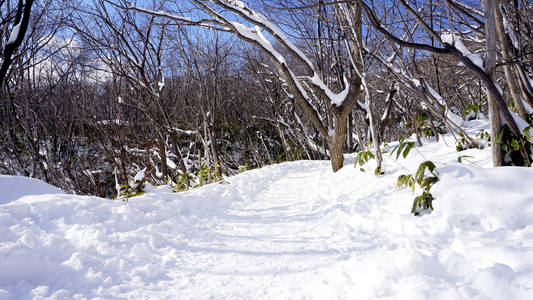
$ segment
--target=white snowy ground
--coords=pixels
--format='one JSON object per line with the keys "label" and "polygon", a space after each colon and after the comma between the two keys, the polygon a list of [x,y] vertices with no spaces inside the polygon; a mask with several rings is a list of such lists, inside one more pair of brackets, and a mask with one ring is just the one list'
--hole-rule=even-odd
{"label": "white snowy ground", "polygon": [[[246,172],[228,179],[229,184],[215,184],[184,193],[174,194],[166,188],[152,188],[149,193],[126,202],[62,194],[42,194],[58,191],[26,179],[0,176],[0,299],[370,299],[533,299],[533,168],[514,168],[482,169],[490,165],[490,150],[468,150],[457,154],[452,137],[446,137],[446,143],[429,143],[396,162],[386,154],[385,175],[377,177],[372,173],[374,161],[365,166],[367,173],[353,167],[353,156],[348,157],[344,168],[333,175],[328,161],[303,161],[280,164]],[[395,186],[398,175],[415,171],[418,164],[427,158],[436,162],[442,179],[433,188],[435,212],[416,218],[409,213],[414,195],[409,191],[399,191]],[[473,155],[462,164],[457,163],[458,155]],[[27,196],[20,192],[21,184]]]}

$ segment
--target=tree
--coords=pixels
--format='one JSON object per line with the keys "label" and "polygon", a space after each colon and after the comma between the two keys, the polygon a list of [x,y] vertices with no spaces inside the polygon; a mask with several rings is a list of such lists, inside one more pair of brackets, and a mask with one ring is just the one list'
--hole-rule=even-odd
{"label": "tree", "polygon": [[[31,15],[31,11],[34,0],[19,0],[16,5],[11,3],[15,1],[4,1],[0,2],[0,8],[2,11],[2,15],[6,17],[0,20],[3,30],[0,32],[2,36],[2,41],[8,40],[6,44],[1,46],[2,56],[2,63],[0,69],[0,83],[4,84],[8,71],[13,61],[13,57],[22,43],[30,22]],[[9,10],[14,7],[14,11]]]}
{"label": "tree", "polygon": [[[352,4],[346,3],[338,7],[343,9],[343,19],[356,28],[347,27],[353,40],[347,46],[352,58],[352,72],[344,72],[344,88],[338,93],[333,92],[328,86],[313,63],[303,51],[291,41],[283,31],[264,15],[250,8],[240,1],[215,0],[210,2],[201,0],[193,0],[192,3],[205,14],[206,18],[196,20],[163,11],[158,11],[137,7],[124,7],[157,16],[171,19],[182,24],[194,25],[225,32],[230,32],[236,35],[242,40],[255,46],[269,56],[276,69],[278,74],[286,86],[290,97],[295,100],[307,117],[325,140],[330,154],[333,172],[339,170],[344,164],[343,147],[346,140],[348,116],[358,104],[359,97],[363,91],[360,87],[362,82],[361,43],[361,24],[361,10],[358,4]],[[315,104],[317,101],[325,104],[332,120],[320,113]],[[241,21],[233,21],[227,13],[222,13],[222,9],[228,12],[236,19]],[[379,139],[375,137],[376,148],[379,154]],[[242,22],[247,22],[256,26],[250,29]],[[367,109],[371,108],[369,98],[367,98]],[[178,8],[183,7],[183,3],[175,3]],[[268,39],[268,34],[276,43]]]}
{"label": "tree", "polygon": [[[441,22],[441,32],[438,32],[424,20],[426,19],[420,13],[434,7],[425,8],[421,3],[417,7],[402,0],[398,1],[401,5],[400,13],[405,13],[415,20],[421,32],[442,46],[434,46],[426,43],[421,39],[409,41],[395,35],[392,30],[385,27],[381,22],[376,11],[376,3],[368,3],[362,0],[358,0],[365,12],[367,18],[374,29],[384,36],[392,43],[399,46],[434,53],[440,55],[452,55],[474,74],[484,83],[491,101],[496,105],[491,107],[492,126],[499,126],[495,120],[496,114],[500,114],[511,136],[508,140],[515,140],[518,149],[514,149],[514,157],[518,157],[513,163],[521,165],[530,165],[529,153],[531,152],[529,142],[520,130],[514,117],[507,105],[508,101],[500,89],[494,77],[489,76],[492,70],[483,67],[481,58],[476,54],[471,52],[463,43],[463,39],[470,39],[473,34],[482,33],[473,23],[484,24],[473,14],[479,14],[478,10],[473,9],[466,5],[455,1],[447,1],[446,7],[441,9],[443,22]],[[496,27],[500,43],[500,47],[504,54],[504,65],[511,63],[507,38],[504,33],[503,22],[501,18],[501,11],[499,5],[494,5],[494,14],[486,10],[486,19],[489,26],[487,30],[494,32],[493,27]],[[512,96],[514,106],[522,119],[528,118],[523,106],[520,95],[525,93],[527,89],[527,84],[517,85],[511,67],[506,67],[506,84]],[[500,147],[493,147],[494,156],[504,157],[507,153],[500,153]],[[451,19],[450,12],[453,8],[454,13],[461,17],[458,21]],[[493,129],[493,144],[500,142],[502,138],[494,139],[495,132],[502,129]],[[493,40],[490,43],[488,51],[494,53],[495,48]],[[465,35],[459,30],[465,27],[470,29]],[[489,58],[488,62],[493,64],[493,59]],[[484,38],[492,39],[485,33]],[[379,4],[386,6],[385,2]],[[497,165],[499,160],[494,160]],[[497,105],[498,111],[494,109]]]}

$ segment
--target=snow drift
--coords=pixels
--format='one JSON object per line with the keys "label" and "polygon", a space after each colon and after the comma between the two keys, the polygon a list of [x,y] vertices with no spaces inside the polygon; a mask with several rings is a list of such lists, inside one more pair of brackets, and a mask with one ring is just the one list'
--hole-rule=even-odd
{"label": "snow drift", "polygon": [[58,188],[37,179],[30,178],[21,176],[16,176],[0,175],[0,204],[4,204],[15,200],[24,196],[30,195],[53,194],[64,194],[64,192]]}

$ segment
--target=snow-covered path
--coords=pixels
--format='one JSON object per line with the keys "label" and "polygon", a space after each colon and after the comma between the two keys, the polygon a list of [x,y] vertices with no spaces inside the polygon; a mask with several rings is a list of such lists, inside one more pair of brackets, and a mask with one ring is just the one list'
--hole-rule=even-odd
{"label": "snow-covered path", "polygon": [[[429,144],[409,155],[408,160],[386,159],[384,176],[375,177],[372,171],[363,172],[352,167],[353,157],[347,159],[346,167],[333,174],[327,161],[301,161],[269,166],[240,174],[227,180],[229,184],[215,184],[176,195],[166,187],[152,188],[148,193],[125,202],[61,194],[34,195],[0,202],[0,299],[256,299],[533,299],[533,195],[528,178],[533,178],[533,170],[529,168],[482,169],[471,165],[485,166],[488,161],[489,151],[471,150],[461,153],[473,156],[468,164],[458,164],[456,151],[441,144]],[[430,215],[415,217],[409,213],[414,195],[408,191],[399,191],[395,186],[399,173],[414,172],[419,162],[428,158],[438,162],[441,180],[434,188],[436,210]],[[365,169],[373,170],[371,161]]]}
{"label": "snow-covered path", "polygon": [[[320,182],[324,177],[326,168],[319,167],[322,163],[302,165],[281,177],[262,178],[253,184],[259,184],[254,193],[243,196],[241,201],[233,202],[225,213],[217,216],[209,221],[209,229],[190,240],[185,250],[192,260],[206,262],[197,267],[200,271],[194,274],[196,281],[202,282],[206,289],[196,285],[189,285],[184,294],[194,298],[202,298],[212,294],[216,298],[254,298],[258,297],[275,298],[295,297],[329,295],[315,289],[313,280],[324,280],[322,272],[332,267],[339,259],[343,259],[345,250],[339,241],[344,241],[347,233],[338,214],[337,208],[325,205],[332,202],[321,198],[327,196],[329,187]],[[335,280],[336,285],[342,283]]]}
{"label": "snow-covered path", "polygon": [[357,271],[347,261],[354,256],[361,261],[368,252],[393,242],[365,226],[375,226],[375,220],[371,217],[346,222],[358,209],[370,214],[370,206],[364,203],[375,201],[376,195],[365,193],[351,195],[348,202],[348,192],[333,185],[326,180],[330,174],[328,162],[289,163],[282,168],[283,172],[277,175],[281,166],[271,166],[272,174],[254,182],[257,186],[253,194],[245,194],[241,201],[233,202],[224,214],[219,214],[210,219],[206,229],[189,240],[183,250],[184,259],[177,267],[177,274],[193,260],[197,269],[182,292],[194,299],[211,295],[215,298],[253,298],[262,297],[271,299],[288,298],[360,298],[371,297],[375,291],[368,284],[376,280],[374,288],[379,288],[380,278],[365,278],[369,274]]}

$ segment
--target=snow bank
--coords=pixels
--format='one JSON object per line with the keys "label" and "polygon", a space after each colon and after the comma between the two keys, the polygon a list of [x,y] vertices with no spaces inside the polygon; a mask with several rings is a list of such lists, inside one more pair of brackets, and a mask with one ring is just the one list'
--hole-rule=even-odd
{"label": "snow bank", "polygon": [[[394,160],[386,154],[384,164],[385,175],[377,177],[372,172],[375,167],[373,160],[363,166],[366,172],[353,167],[354,155],[347,156],[345,167],[333,175],[328,161],[302,161],[279,164],[245,172],[228,179],[226,184],[214,184],[187,192],[175,194],[167,187],[148,187],[147,193],[126,202],[61,194],[41,194],[0,203],[0,299],[289,299],[533,299],[533,193],[529,183],[533,175],[533,169],[519,168],[490,169],[490,149],[469,149],[457,154],[452,136],[444,136],[439,143],[424,139],[424,146],[412,149],[407,159]],[[435,212],[416,218],[409,213],[415,194],[395,187],[399,174],[414,173],[421,162],[430,159],[436,163],[441,179],[432,189]],[[476,120],[464,123],[472,136],[487,124]],[[26,190],[35,190],[41,182],[26,180]],[[3,177],[0,187],[4,194],[12,184]],[[468,155],[461,164],[456,163],[458,155]]]}
{"label": "snow bank", "polygon": [[0,175],[0,204],[4,204],[9,202],[14,201],[21,197],[30,195],[53,194],[63,194],[65,193],[61,190],[40,180],[27,177],[19,176]]}
{"label": "snow bank", "polygon": [[533,191],[531,187],[531,178],[533,178],[533,168],[502,167],[495,169],[484,169],[458,164],[440,168],[441,179],[437,188],[439,201],[437,207],[444,212],[453,215],[475,216],[478,220],[475,226],[487,231],[494,231],[502,229],[520,230],[533,223]]}

